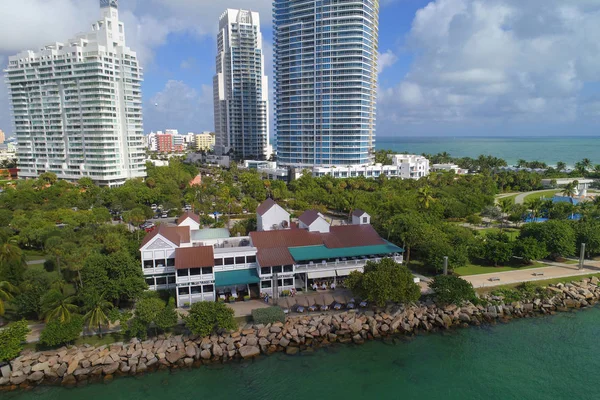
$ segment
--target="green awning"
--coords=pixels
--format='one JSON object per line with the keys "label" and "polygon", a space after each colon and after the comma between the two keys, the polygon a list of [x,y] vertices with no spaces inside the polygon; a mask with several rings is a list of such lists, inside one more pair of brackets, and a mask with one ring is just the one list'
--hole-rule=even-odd
{"label": "green awning", "polygon": [[348,258],[366,256],[383,255],[393,253],[404,253],[403,249],[388,242],[386,244],[376,245],[341,248],[328,248],[323,245],[297,247],[289,248],[289,251],[295,261],[303,261]]}
{"label": "green awning", "polygon": [[253,269],[247,269],[231,271],[221,272],[215,272],[215,286],[219,287],[226,286],[242,285],[254,283],[259,283],[260,279],[256,269],[252,268]]}

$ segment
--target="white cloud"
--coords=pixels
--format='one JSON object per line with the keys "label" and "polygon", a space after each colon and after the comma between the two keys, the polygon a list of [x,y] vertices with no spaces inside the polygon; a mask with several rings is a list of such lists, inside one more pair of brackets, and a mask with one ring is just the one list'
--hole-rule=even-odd
{"label": "white cloud", "polygon": [[206,85],[202,85],[200,92],[181,81],[169,80],[161,91],[155,94],[144,106],[144,111],[145,125],[158,129],[178,129],[183,132],[194,132],[208,130],[212,130],[214,125],[213,116],[213,97],[212,86]]}
{"label": "white cloud", "polygon": [[397,62],[398,58],[392,51],[388,49],[385,53],[379,53],[378,58],[378,73],[380,74],[387,68],[393,65]]}
{"label": "white cloud", "polygon": [[599,1],[566,2],[559,0],[531,1],[509,0],[434,0],[416,13],[407,41],[408,48],[414,51],[416,57],[407,75],[394,87],[381,90],[379,108],[381,125],[399,121],[417,123],[436,121],[454,121],[463,123],[489,121],[563,122],[594,114],[597,106],[585,104],[590,100],[581,95],[586,85],[600,82],[600,7]]}

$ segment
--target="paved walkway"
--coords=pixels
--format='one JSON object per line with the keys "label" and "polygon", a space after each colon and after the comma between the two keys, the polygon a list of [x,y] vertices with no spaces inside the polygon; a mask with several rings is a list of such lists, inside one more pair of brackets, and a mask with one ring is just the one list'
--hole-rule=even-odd
{"label": "paved walkway", "polygon": [[547,192],[553,189],[544,189],[542,190],[533,191],[522,193],[521,193],[515,197],[515,204],[523,204],[525,200],[526,197],[533,194]]}
{"label": "paved walkway", "polygon": [[[548,262],[549,267],[536,268],[485,274],[463,276],[462,278],[472,283],[475,288],[490,287],[524,282],[529,281],[534,281],[551,279],[600,273],[600,262],[594,261],[586,261],[585,265],[583,270],[579,270],[578,265],[564,264],[560,263]],[[498,278],[500,280],[490,281],[490,278]],[[535,274],[544,274],[542,275],[533,275]]]}

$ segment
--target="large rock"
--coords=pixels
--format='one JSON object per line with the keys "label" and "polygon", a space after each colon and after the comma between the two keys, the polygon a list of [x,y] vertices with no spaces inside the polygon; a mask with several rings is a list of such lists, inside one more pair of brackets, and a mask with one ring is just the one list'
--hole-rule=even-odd
{"label": "large rock", "polygon": [[35,371],[37,372],[34,372],[30,375],[29,375],[27,379],[31,382],[37,382],[41,381],[44,377],[44,372],[40,371]]}
{"label": "large rock", "polygon": [[186,356],[186,354],[184,350],[176,350],[166,355],[166,359],[172,364],[174,364],[178,361]]}
{"label": "large rock", "polygon": [[73,375],[69,374],[70,375],[65,375],[61,383],[62,386],[72,386],[76,385],[77,381],[75,377]]}
{"label": "large rock", "polygon": [[286,354],[289,355],[294,355],[298,353],[299,352],[299,348],[297,347],[291,347],[291,346],[286,348]]}
{"label": "large rock", "polygon": [[279,341],[279,345],[280,345],[285,348],[289,345],[290,341],[285,337],[281,337],[283,338]]}
{"label": "large rock", "polygon": [[13,374],[10,379],[10,383],[13,385],[18,385],[24,382],[27,378],[27,376],[23,374],[15,376]]}
{"label": "large rock", "polygon": [[0,376],[6,378],[10,378],[11,370],[11,369],[10,365],[5,365],[0,368]]}
{"label": "large rock", "polygon": [[48,362],[42,362],[37,364],[32,367],[32,372],[44,371],[45,370],[49,368],[49,366]]}
{"label": "large rock", "polygon": [[254,346],[244,346],[239,349],[239,352],[242,357],[242,358],[247,359],[255,357],[259,355],[260,355],[260,350],[258,347]]}
{"label": "large rock", "polygon": [[200,354],[200,357],[205,360],[209,360],[210,359],[212,355],[210,351],[211,350],[202,350]]}
{"label": "large rock", "polygon": [[111,375],[115,373],[119,368],[120,364],[119,362],[113,362],[112,364],[106,365],[103,368],[103,373],[106,375]]}
{"label": "large rock", "polygon": [[190,358],[194,358],[196,354],[196,349],[194,346],[188,345],[185,350],[186,354],[186,356]]}
{"label": "large rock", "polygon": [[217,345],[213,346],[213,354],[217,357],[222,357],[223,355],[223,350],[220,345]]}

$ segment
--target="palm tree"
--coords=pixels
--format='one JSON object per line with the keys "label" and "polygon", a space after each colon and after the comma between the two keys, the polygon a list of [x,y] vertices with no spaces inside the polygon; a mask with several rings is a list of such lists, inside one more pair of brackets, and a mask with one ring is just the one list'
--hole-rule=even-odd
{"label": "palm tree", "polygon": [[88,310],[83,319],[87,322],[88,329],[92,330],[92,327],[98,327],[98,332],[100,337],[102,338],[102,325],[108,324],[109,320],[107,315],[114,305],[108,301],[101,295],[94,293],[89,300],[88,306]]}
{"label": "palm tree", "polygon": [[499,203],[499,207],[501,211],[501,216],[500,220],[501,224],[501,231],[504,227],[504,221],[506,216],[513,210],[514,206],[514,202],[510,199],[504,198],[506,199],[501,199]]}
{"label": "palm tree", "polygon": [[4,263],[19,262],[25,265],[25,259],[24,255],[22,251],[16,244],[14,240],[8,240],[0,245],[0,263]]}
{"label": "palm tree", "polygon": [[571,198],[575,196],[576,194],[576,188],[575,181],[566,185],[563,191],[563,194],[566,196]]}
{"label": "palm tree", "polygon": [[43,304],[42,307],[42,313],[46,322],[57,319],[61,322],[70,322],[72,314],[78,312],[78,307],[74,303],[76,299],[75,296],[65,296],[60,291],[53,289],[48,292],[42,299]]}
{"label": "palm tree", "polygon": [[537,218],[540,210],[542,206],[542,201],[540,198],[536,198],[527,202],[526,207],[531,211],[533,219]]}
{"label": "palm tree", "polygon": [[4,316],[5,312],[5,307],[4,302],[12,299],[14,294],[18,293],[18,288],[13,285],[9,282],[5,281],[0,281],[0,316]]}
{"label": "palm tree", "polygon": [[436,201],[437,199],[433,196],[433,192],[430,186],[424,186],[418,190],[418,200],[421,205],[426,209],[429,209],[431,203]]}
{"label": "palm tree", "polygon": [[559,161],[556,165],[556,171],[559,172],[560,172],[566,169],[566,163]]}

